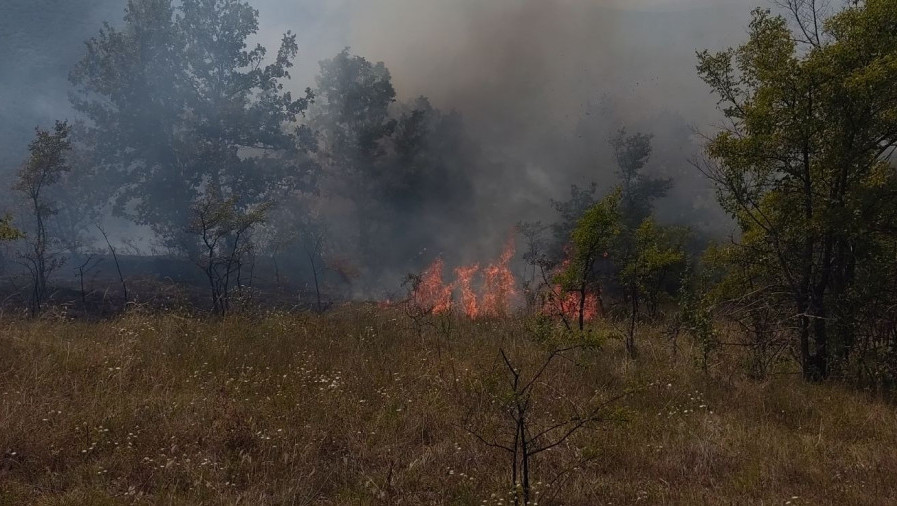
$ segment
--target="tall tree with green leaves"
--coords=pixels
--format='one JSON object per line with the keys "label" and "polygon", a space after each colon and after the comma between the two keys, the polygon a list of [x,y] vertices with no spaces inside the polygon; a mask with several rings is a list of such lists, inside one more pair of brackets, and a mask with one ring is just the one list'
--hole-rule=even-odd
{"label": "tall tree with green leaves", "polygon": [[894,226],[897,177],[892,161],[897,137],[897,3],[893,0],[860,0],[823,21],[816,2],[789,2],[795,23],[762,9],[754,10],[747,43],[718,53],[700,52],[698,74],[717,93],[727,126],[708,140],[706,162],[700,166],[718,187],[721,204],[737,221],[743,233],[737,246],[746,253],[736,257],[755,264],[754,278],[763,280],[762,292],[790,305],[804,377],[813,380],[826,378],[857,351],[858,317],[864,304],[889,295],[894,289],[882,285],[881,274],[893,271],[895,239]]}
{"label": "tall tree with green leaves", "polygon": [[274,200],[296,188],[314,185],[315,170],[301,151],[311,136],[297,121],[309,104],[311,94],[297,98],[284,88],[298,50],[295,36],[287,31],[272,59],[262,45],[249,46],[247,41],[258,32],[258,12],[241,0],[129,0],[123,25],[117,29],[108,24],[86,44],[86,54],[71,73],[74,107],[88,119],[85,139],[95,151],[93,184],[106,187],[115,211],[153,229],[168,246],[181,248],[196,241],[183,233],[191,222],[191,208],[209,191],[251,206]]}
{"label": "tall tree with green leaves", "polygon": [[350,54],[347,48],[333,58],[320,62],[321,72],[317,79],[316,97],[311,124],[319,138],[319,155],[325,168],[334,178],[339,196],[353,200],[358,221],[358,247],[362,254],[370,254],[375,233],[374,225],[379,222],[381,196],[379,190],[379,180],[387,170],[389,153],[386,147],[389,138],[395,130],[397,122],[389,115],[389,107],[395,100],[396,93],[392,85],[390,72],[382,62],[373,63],[363,57]]}

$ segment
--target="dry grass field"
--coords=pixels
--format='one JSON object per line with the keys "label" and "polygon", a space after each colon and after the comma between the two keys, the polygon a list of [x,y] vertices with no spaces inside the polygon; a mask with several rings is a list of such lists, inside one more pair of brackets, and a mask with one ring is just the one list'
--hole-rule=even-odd
{"label": "dry grass field", "polygon": [[[106,322],[0,319],[0,505],[207,504],[292,505],[321,504],[511,504],[510,455],[479,440],[504,441],[515,429],[503,407],[509,396],[509,372],[498,351],[502,347],[524,378],[531,378],[555,344],[538,338],[524,318],[476,322],[441,316],[420,328],[399,310],[357,304],[318,315],[276,313],[215,319],[135,312]],[[706,374],[696,363],[694,352],[683,338],[676,351],[658,329],[641,334],[641,356],[631,362],[617,340],[608,337],[594,348],[575,349],[555,358],[533,386],[530,430],[548,427],[624,393],[601,410],[598,418],[558,446],[533,457],[533,504],[897,504],[897,412],[894,405],[836,385],[810,385],[787,373],[762,382],[745,379],[736,356],[719,356]]]}

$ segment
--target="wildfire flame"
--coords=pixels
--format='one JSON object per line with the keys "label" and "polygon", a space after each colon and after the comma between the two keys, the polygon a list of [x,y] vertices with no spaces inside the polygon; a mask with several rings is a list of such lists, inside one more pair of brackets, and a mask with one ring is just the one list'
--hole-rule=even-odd
{"label": "wildfire flame", "polygon": [[[561,285],[555,285],[552,292],[545,300],[542,309],[543,314],[554,315],[562,315],[572,321],[578,321],[580,312],[581,294],[578,292],[563,292]],[[582,310],[584,316],[583,321],[591,321],[603,314],[600,300],[597,294],[591,293],[587,293],[584,300]]]}
{"label": "wildfire flame", "polygon": [[504,250],[498,262],[487,266],[484,270],[484,286],[480,311],[483,315],[492,316],[500,316],[508,313],[512,298],[516,292],[516,286],[515,279],[509,268],[509,264],[515,252],[513,242],[509,241]]}
{"label": "wildfire flame", "polygon": [[[541,312],[547,315],[562,316],[571,321],[578,321],[580,314],[580,304],[582,304],[583,321],[591,321],[599,316],[603,316],[603,309],[600,297],[597,293],[586,292],[584,297],[579,291],[571,290],[566,290],[559,284],[555,284],[548,292],[543,295]],[[570,267],[570,248],[566,249],[567,257],[556,270],[558,274]]]}
{"label": "wildfire flame", "polygon": [[412,293],[412,302],[418,307],[430,309],[434,314],[445,313],[453,309],[455,301],[453,295],[458,291],[460,303],[459,307],[468,318],[475,318],[489,316],[501,316],[510,313],[514,299],[517,293],[515,278],[510,269],[510,264],[515,252],[514,242],[510,240],[498,260],[482,269],[478,264],[457,267],[454,271],[456,279],[451,283],[445,283],[443,279],[444,261],[440,257],[423,271]]}
{"label": "wildfire flame", "polygon": [[479,309],[477,293],[473,287],[473,278],[480,269],[479,264],[475,264],[470,266],[463,266],[455,269],[456,283],[461,293],[461,303],[465,314],[471,318],[477,318],[479,315]]}
{"label": "wildfire flame", "polygon": [[[509,265],[515,254],[515,246],[512,238],[507,244],[497,260],[482,269],[479,263],[456,267],[453,271],[455,280],[448,284],[443,277],[446,262],[441,258],[437,258],[416,279],[409,301],[416,307],[435,314],[444,314],[456,308],[469,318],[498,317],[509,314],[518,294],[516,281]],[[591,321],[604,314],[598,293],[586,293],[584,301],[581,301],[581,294],[576,291],[566,291],[559,285],[544,288],[540,310],[545,315],[562,316],[572,321],[578,320],[580,313],[580,303],[584,321]],[[568,259],[558,269],[564,269],[569,263]]]}
{"label": "wildfire flame", "polygon": [[437,314],[447,312],[451,309],[452,301],[452,286],[444,284],[442,276],[444,264],[442,258],[437,258],[421,275],[412,293],[412,298],[415,305],[421,308],[426,308]]}

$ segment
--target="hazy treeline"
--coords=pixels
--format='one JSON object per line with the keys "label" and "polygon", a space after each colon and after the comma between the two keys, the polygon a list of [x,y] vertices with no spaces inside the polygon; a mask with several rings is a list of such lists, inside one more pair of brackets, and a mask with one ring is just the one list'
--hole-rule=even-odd
{"label": "hazy treeline", "polygon": [[[396,282],[420,260],[421,251],[443,251],[473,219],[470,174],[478,169],[478,148],[456,113],[439,111],[424,97],[399,102],[386,66],[344,51],[321,63],[319,76],[307,92],[294,96],[285,86],[298,51],[295,34],[286,33],[275,52],[247,40],[258,32],[258,13],[248,4],[237,2],[171,2],[137,1],[128,3],[123,25],[107,25],[86,43],[86,50],[69,74],[74,120],[56,125],[60,145],[51,180],[41,179],[41,192],[30,212],[9,206],[23,230],[34,228],[27,217],[46,222],[47,249],[76,254],[97,249],[99,225],[124,220],[140,227],[136,251],[173,254],[201,263],[214,284],[258,257],[279,257],[277,278],[317,277],[356,282],[370,294],[375,282]],[[27,165],[44,166],[38,159],[45,147],[34,141]]]}
{"label": "hazy treeline", "polygon": [[[519,240],[522,296],[539,323],[585,335],[588,321],[601,316],[617,323],[630,357],[637,358],[639,327],[648,321],[669,321],[672,336],[687,333],[699,343],[705,369],[719,347],[730,344],[749,348],[751,373],[761,377],[793,364],[811,381],[836,376],[889,386],[897,375],[897,337],[894,247],[895,147],[897,143],[897,97],[894,92],[897,1],[871,0],[838,8],[807,0],[787,0],[774,10],[754,10],[745,42],[732,49],[699,51],[690,70],[710,88],[723,120],[708,131],[690,128],[677,113],[659,112],[631,121],[623,102],[609,95],[574,105],[583,115],[569,119],[516,104],[543,98],[545,83],[498,67],[497,82],[517,81],[499,90],[486,78],[483,96],[464,96],[476,111],[442,110],[426,97],[401,97],[387,65],[345,49],[324,60],[304,91],[290,79],[300,52],[297,35],[288,31],[273,45],[258,44],[259,14],[249,3],[232,0],[131,0],[122,23],[106,24],[89,40],[69,73],[71,118],[37,130],[12,186],[18,206],[1,224],[12,257],[30,273],[30,308],[37,314],[49,296],[48,280],[68,257],[78,258],[82,298],[84,274],[98,246],[112,254],[126,299],[127,284],[105,225],[126,223],[141,236],[136,252],[169,255],[194,265],[217,313],[227,313],[246,286],[303,286],[319,311],[331,296],[382,298],[408,273],[420,272],[437,257],[453,267],[476,261],[510,236]],[[439,271],[428,268],[432,276],[411,276],[410,290],[429,293],[419,317],[450,309],[453,291],[470,289],[469,280],[444,284]],[[535,196],[522,180],[551,176],[586,173],[565,195]],[[511,137],[506,128],[490,132],[481,115],[496,114],[524,133]],[[487,267],[483,284],[511,277],[506,260]],[[707,248],[712,232],[734,227],[731,237]],[[538,9],[530,5],[516,20],[529,27]],[[481,297],[506,300],[513,291],[505,286]],[[703,187],[713,187],[719,207],[708,205]],[[597,23],[612,31],[614,24],[595,17]]]}
{"label": "hazy treeline", "polygon": [[[254,7],[231,2],[170,4],[165,2],[129,2],[124,19],[118,22],[113,3],[98,1],[74,13],[48,7],[33,17],[26,6],[14,7],[25,25],[69,28],[56,36],[60,40],[74,32],[96,33],[85,45],[67,44],[53,76],[68,75],[68,83],[42,99],[49,107],[74,110],[66,115],[72,144],[58,182],[43,190],[53,218],[46,221],[56,248],[76,256],[107,249],[97,224],[110,231],[110,243],[131,254],[172,254],[199,261],[204,247],[202,230],[195,229],[195,205],[210,194],[244,212],[263,206],[266,218],[251,226],[253,238],[234,250],[275,266],[273,277],[310,286],[319,273],[334,288],[356,295],[377,296],[396,288],[406,272],[418,270],[441,254],[454,263],[495,255],[520,218],[551,217],[549,195],[577,173],[582,185],[598,179],[605,194],[615,183],[610,139],[627,117],[610,97],[598,95],[584,105],[581,119],[571,124],[535,128],[528,117],[512,118],[495,108],[497,118],[533,141],[529,148],[501,133],[487,134],[481,117],[468,122],[454,107],[468,105],[449,98],[453,110],[442,111],[425,97],[399,97],[387,66],[345,50],[322,62],[306,91],[289,74],[300,57],[296,34],[290,34],[276,46],[254,46],[256,39],[271,40],[270,31],[261,31]],[[686,158],[696,145],[682,117],[657,113],[646,126],[656,132],[653,170],[673,175],[692,174],[673,188],[675,218],[710,226],[720,221],[706,200],[695,207],[695,171],[684,170]],[[513,100],[523,107],[528,98],[510,82],[505,90],[483,89],[505,111]],[[556,175],[540,196],[531,190],[534,162]],[[39,59],[56,45],[49,35],[21,53]],[[11,196],[6,206],[26,230],[28,213]],[[29,127],[19,124],[14,136],[24,140]],[[98,19],[114,20],[97,33]],[[554,160],[536,160],[536,153],[551,154]],[[524,26],[531,15],[515,15]],[[64,277],[79,273],[69,264]],[[16,253],[9,253],[10,267],[15,268]],[[465,101],[475,105],[487,95]],[[81,23],[60,23],[76,17]],[[18,165],[10,154],[9,168]],[[11,96],[17,81],[9,81]]]}

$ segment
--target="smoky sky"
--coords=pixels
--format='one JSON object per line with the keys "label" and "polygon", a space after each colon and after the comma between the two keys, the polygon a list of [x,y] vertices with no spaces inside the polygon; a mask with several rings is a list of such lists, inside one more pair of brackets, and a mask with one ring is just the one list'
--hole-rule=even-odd
{"label": "smoky sky", "polygon": [[597,181],[602,192],[614,184],[607,139],[618,127],[648,131],[656,136],[653,169],[677,180],[670,197],[659,205],[671,221],[684,221],[721,232],[727,225],[714,201],[713,192],[688,163],[700,149],[690,129],[709,130],[719,118],[713,97],[695,73],[695,50],[724,48],[743,40],[753,2],[741,0],[333,0],[318,2],[257,0],[265,45],[273,46],[279,33],[291,28],[298,33],[303,54],[293,74],[295,84],[311,83],[319,60],[347,47],[366,58],[387,63],[401,101],[425,94],[439,108],[461,112],[467,126],[485,147],[482,166],[476,175],[480,224],[479,238],[464,238],[468,245],[480,239],[483,251],[494,249],[512,223],[520,219],[551,219],[550,198],[564,198],[569,186]]}
{"label": "smoky sky", "polygon": [[741,0],[500,0],[329,0],[314,2],[291,0],[257,0],[266,44],[273,45],[278,34],[292,27],[305,51],[295,75],[297,83],[308,82],[317,69],[316,62],[347,46],[369,59],[385,62],[392,72],[399,96],[427,95],[440,107],[457,109],[484,130],[508,131],[508,125],[550,123],[552,127],[572,127],[583,111],[583,103],[609,93],[635,115],[650,115],[657,110],[671,110],[703,122],[713,114],[713,103],[695,72],[695,51],[704,48],[720,48],[742,40],[752,3]]}
{"label": "smoky sky", "polygon": [[[298,91],[313,85],[319,62],[346,47],[372,61],[383,61],[391,71],[400,102],[425,94],[440,110],[460,112],[468,129],[482,147],[482,161],[473,169],[478,213],[483,219],[475,239],[466,240],[493,249],[504,241],[509,226],[520,219],[550,218],[550,198],[563,198],[570,185],[597,181],[604,190],[613,184],[613,166],[607,150],[607,136],[622,125],[656,135],[654,170],[676,178],[676,187],[667,202],[659,204],[675,219],[698,221],[710,228],[720,215],[706,184],[688,168],[687,161],[699,149],[690,128],[709,129],[718,118],[713,98],[695,74],[696,49],[720,49],[743,40],[753,2],[742,0],[249,0],[260,13],[259,41],[273,53],[283,31],[296,32],[301,50],[289,84]],[[99,31],[102,21],[120,24],[126,2],[122,0],[3,0],[0,15],[0,117],[0,160],[7,175],[22,158],[34,126],[73,116],[67,100],[67,73],[83,52],[83,41]]]}

